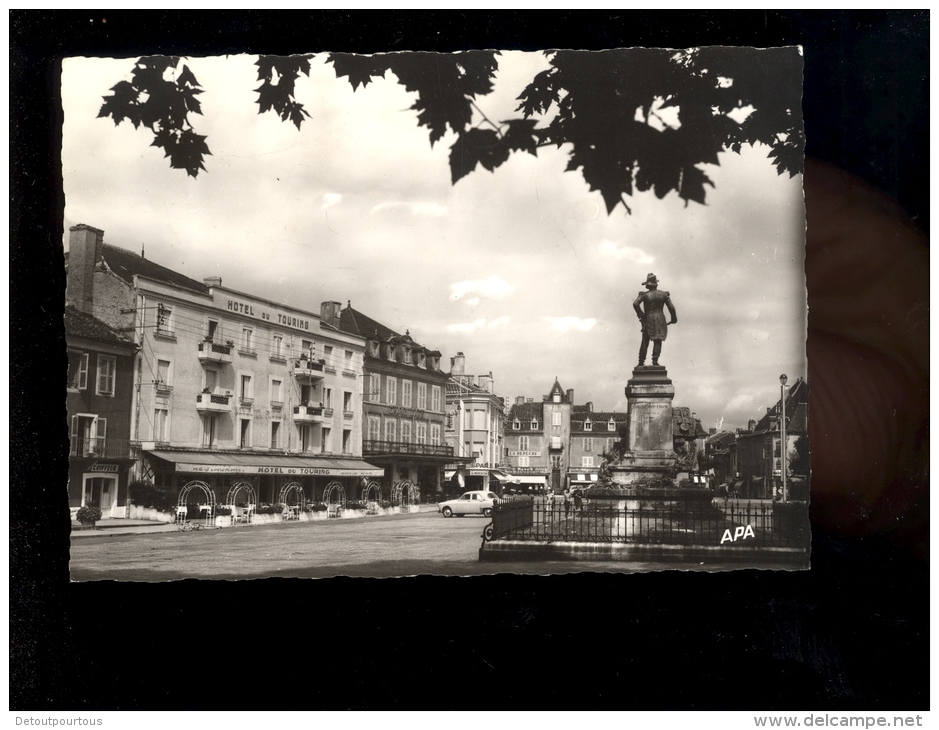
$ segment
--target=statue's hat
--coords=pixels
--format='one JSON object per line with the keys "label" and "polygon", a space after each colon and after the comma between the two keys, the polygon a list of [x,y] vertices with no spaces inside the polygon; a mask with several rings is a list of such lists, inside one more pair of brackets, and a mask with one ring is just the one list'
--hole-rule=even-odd
{"label": "statue's hat", "polygon": [[658,281],[656,277],[653,273],[649,273],[645,282],[643,282],[642,286],[651,285],[658,285]]}

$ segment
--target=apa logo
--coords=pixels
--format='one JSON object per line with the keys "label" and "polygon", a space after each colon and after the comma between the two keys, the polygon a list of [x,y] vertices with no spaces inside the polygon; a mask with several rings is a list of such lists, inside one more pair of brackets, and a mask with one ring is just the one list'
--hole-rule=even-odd
{"label": "apa logo", "polygon": [[721,545],[728,541],[735,542],[739,539],[754,538],[756,537],[751,525],[745,526],[737,526],[732,534],[730,529],[725,530],[720,543]]}

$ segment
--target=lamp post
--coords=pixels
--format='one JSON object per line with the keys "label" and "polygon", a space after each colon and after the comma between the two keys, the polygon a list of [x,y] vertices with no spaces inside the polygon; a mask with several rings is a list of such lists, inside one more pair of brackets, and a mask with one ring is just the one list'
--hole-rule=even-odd
{"label": "lamp post", "polygon": [[779,378],[781,389],[781,408],[780,431],[781,464],[782,486],[782,499],[783,503],[787,503],[787,486],[786,482],[787,472],[787,451],[786,436],[785,391],[787,380],[786,374],[781,374]]}

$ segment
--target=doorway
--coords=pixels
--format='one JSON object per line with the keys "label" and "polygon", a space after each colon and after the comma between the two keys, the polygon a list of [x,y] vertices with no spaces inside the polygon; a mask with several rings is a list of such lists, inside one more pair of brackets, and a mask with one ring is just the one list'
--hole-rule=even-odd
{"label": "doorway", "polygon": [[110,517],[111,509],[116,502],[117,494],[117,479],[113,477],[94,476],[84,478],[84,491],[82,505],[97,505],[101,510],[103,518]]}

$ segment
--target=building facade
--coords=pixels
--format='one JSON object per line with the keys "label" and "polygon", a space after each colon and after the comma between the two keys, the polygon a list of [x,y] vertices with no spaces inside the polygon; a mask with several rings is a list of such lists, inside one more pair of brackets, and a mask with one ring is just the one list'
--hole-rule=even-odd
{"label": "building facade", "polygon": [[[598,482],[600,468],[606,454],[610,454],[623,438],[628,418],[626,412],[596,411],[592,402],[574,404],[574,390],[564,390],[556,379],[549,393],[538,402],[518,396],[507,415],[505,430],[505,470],[527,491],[551,488],[555,493],[567,488],[588,487]],[[704,487],[706,482],[698,469],[697,456],[706,435],[699,421],[688,407],[672,407],[673,449],[678,456],[676,481]]]}
{"label": "building facade", "polygon": [[103,517],[124,517],[132,461],[130,446],[135,347],[131,340],[92,315],[68,304],[64,313],[64,318],[69,367],[66,402],[69,421],[69,506],[73,509],[89,504],[100,507]]}
{"label": "building facade", "polygon": [[590,486],[597,482],[600,467],[604,459],[604,454],[609,454],[620,440],[620,430],[626,426],[627,418],[625,413],[594,411],[592,401],[582,405],[574,405],[572,409],[570,455],[570,462],[565,486],[572,488]]}
{"label": "building facade", "polygon": [[511,407],[506,420],[505,433],[505,463],[509,472],[523,487],[539,490],[549,488],[560,492],[564,487],[564,478],[570,464],[571,415],[573,406],[573,390],[564,391],[556,378],[549,392],[538,402],[519,396]]}
{"label": "building facade", "polygon": [[452,492],[498,488],[497,482],[507,480],[504,468],[504,440],[505,406],[504,399],[494,393],[494,380],[491,372],[477,376],[465,373],[465,355],[459,351],[451,360],[450,373],[446,388],[446,422],[445,439],[455,455],[468,460],[465,466],[454,463],[445,474],[448,483],[454,484]]}
{"label": "building facade", "polygon": [[361,460],[364,338],[325,325],[319,315],[221,286],[219,277],[196,281],[123,249],[103,243],[103,232],[84,225],[71,229],[68,265],[72,299],[89,302],[99,318],[131,334],[139,349],[134,366],[135,385],[129,434],[138,459],[137,478],[179,490],[193,490],[194,501],[226,504],[238,502],[300,505],[308,501],[336,502],[360,498],[382,470]]}
{"label": "building facade", "polygon": [[339,302],[324,302],[322,308],[324,321],[337,330],[362,338],[365,342],[364,363],[364,394],[362,402],[363,434],[363,455],[369,462],[383,468],[382,483],[383,494],[390,495],[391,503],[404,505],[416,502],[422,493],[426,499],[443,492],[445,466],[454,459],[453,449],[445,442],[445,395],[448,376],[440,367],[441,353],[416,343],[408,331],[402,335],[351,307],[342,308]]}
{"label": "building facade", "polygon": [[[768,407],[765,414],[759,421],[750,423],[747,431],[738,433],[736,439],[739,476],[738,496],[754,498],[770,498],[780,495],[782,479],[782,452],[780,428],[781,404],[780,400],[772,407]],[[787,455],[793,451],[797,438],[807,435],[808,397],[808,385],[802,378],[798,378],[786,395],[786,429]]]}

